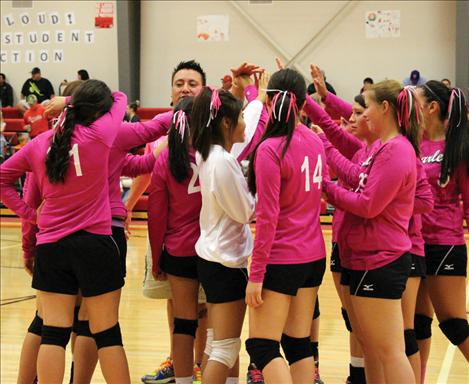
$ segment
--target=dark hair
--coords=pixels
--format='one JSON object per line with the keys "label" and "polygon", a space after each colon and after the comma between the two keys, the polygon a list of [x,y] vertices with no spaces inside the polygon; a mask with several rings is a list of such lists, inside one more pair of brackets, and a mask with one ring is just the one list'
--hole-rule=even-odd
{"label": "dark hair", "polygon": [[[177,182],[183,182],[189,175],[190,170],[189,147],[189,139],[192,135],[191,133],[192,127],[190,123],[190,117],[194,101],[194,97],[184,97],[177,105],[174,110],[174,119],[168,134],[168,156],[169,166],[171,173]],[[183,135],[181,137],[180,126],[177,122],[178,117],[177,114],[183,112],[188,119],[184,122],[186,124]]]}
{"label": "dark hair", "polygon": [[71,138],[76,124],[88,126],[97,119],[109,111],[113,103],[112,95],[110,90],[104,82],[97,80],[87,80],[80,85],[74,92],[71,97],[70,103],[65,110],[66,115],[63,124],[56,128],[50,148],[46,160],[46,169],[48,178],[51,183],[65,182],[65,176],[68,170],[70,157],[69,153],[71,146]]}
{"label": "dark hair", "polygon": [[80,77],[81,80],[89,80],[90,78],[90,77],[87,71],[83,69],[82,69],[77,72]]}
{"label": "dark hair", "polygon": [[6,78],[5,74],[1,73],[0,72],[0,77],[2,77],[5,82]]}
{"label": "dark hair", "polygon": [[414,148],[416,155],[420,154],[420,122],[423,121],[421,115],[420,106],[418,102],[413,89],[409,87],[403,88],[400,82],[393,80],[385,80],[373,85],[371,89],[371,95],[380,105],[386,100],[391,107],[396,121],[398,125],[400,133],[407,138]]}
{"label": "dark hair", "polygon": [[[193,141],[193,146],[202,156],[203,160],[207,159],[209,155],[211,144],[219,144],[224,146],[225,142],[225,137],[221,125],[222,119],[226,118],[230,125],[230,132],[232,133],[236,127],[243,105],[242,101],[238,100],[229,92],[223,90],[213,91],[208,87],[204,87],[197,97],[195,97],[191,118]],[[218,92],[221,105],[215,117],[208,123],[211,116],[210,106],[213,92]]]}
{"label": "dark hair", "polygon": [[69,82],[65,88],[63,92],[62,96],[66,97],[67,96],[72,96],[73,92],[85,81],[81,80],[74,80],[76,81]]}
{"label": "dark hair", "polygon": [[362,107],[366,109],[366,104],[364,98],[362,94],[358,95],[354,97],[354,101],[360,105]]}
{"label": "dark hair", "polygon": [[190,60],[188,61],[183,61],[178,64],[173,70],[171,80],[172,83],[173,81],[175,76],[178,71],[185,69],[189,70],[193,70],[197,72],[201,75],[202,79],[202,85],[205,86],[206,84],[206,75],[200,64],[194,60]]}
{"label": "dark hair", "polygon": [[371,77],[367,77],[363,80],[363,84],[364,83],[374,84],[374,82],[372,78]]}
{"label": "dark hair", "polygon": [[[260,141],[254,149],[250,156],[250,160],[248,172],[248,185],[252,194],[256,194],[256,189],[254,163],[255,156],[257,149],[262,142],[271,137],[280,137],[285,136],[285,142],[282,152],[282,157],[284,156],[291,141],[296,124],[297,114],[295,113],[301,108],[305,101],[306,96],[306,84],[302,75],[298,72],[289,68],[285,68],[274,73],[270,79],[267,88],[274,91],[268,91],[267,93],[272,103],[271,117],[268,122],[266,129]],[[298,110],[292,109],[288,117],[288,110],[292,102],[296,102],[296,106]],[[276,95],[280,99],[284,98],[283,103],[279,100],[275,100]],[[281,91],[280,96],[278,90]]]}
{"label": "dark hair", "polygon": [[[465,161],[467,166],[467,172],[469,175],[469,130],[467,118],[467,109],[465,97],[463,92],[456,88],[450,89],[443,83],[435,80],[431,80],[417,88],[421,89],[427,102],[437,102],[440,110],[439,118],[442,123],[447,123],[445,138],[446,143],[440,173],[440,184],[444,185],[456,169],[461,161]],[[451,115],[448,114],[451,109]]]}
{"label": "dark hair", "polygon": [[137,103],[135,102],[131,103],[127,106],[131,109],[136,113],[137,113],[138,107]]}

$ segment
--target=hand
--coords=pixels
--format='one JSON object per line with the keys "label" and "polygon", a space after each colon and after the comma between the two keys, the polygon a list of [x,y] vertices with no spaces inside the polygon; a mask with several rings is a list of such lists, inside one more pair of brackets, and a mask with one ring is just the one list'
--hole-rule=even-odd
{"label": "hand", "polygon": [[349,122],[349,121],[345,119],[345,118],[341,116],[340,119],[340,124],[342,128],[346,129],[350,123]]}
{"label": "hand", "polygon": [[26,259],[23,259],[24,268],[27,273],[32,277],[33,275],[35,262],[35,258],[30,258]]}
{"label": "hand", "polygon": [[247,305],[253,308],[257,308],[263,304],[262,295],[262,283],[256,283],[249,281],[246,288],[246,294],[245,301]]}
{"label": "hand", "polygon": [[267,89],[268,83],[270,79],[270,73],[265,71],[260,76],[258,87],[258,95],[257,100],[262,101],[260,102],[265,103],[267,99]]}
{"label": "hand", "polygon": [[63,110],[66,106],[66,98],[64,97],[57,96],[52,99],[50,103],[48,103],[45,109],[44,116],[47,117],[57,117]]}
{"label": "hand", "polygon": [[124,222],[124,230],[126,238],[127,241],[129,239],[131,234],[130,227],[131,222],[132,218],[132,211],[127,210],[127,216]]}
{"label": "hand", "polygon": [[325,132],[321,129],[321,127],[320,126],[313,124],[311,124],[311,130],[317,134],[320,134]]}
{"label": "hand", "polygon": [[152,271],[153,278],[157,281],[165,281],[167,280],[167,276],[166,273],[160,270],[157,272]]}
{"label": "hand", "polygon": [[310,68],[312,79],[316,89],[316,92],[320,95],[321,99],[324,99],[327,95],[328,92],[327,89],[324,77],[319,67],[311,63]]}
{"label": "hand", "polygon": [[244,91],[245,88],[250,85],[253,84],[253,81],[249,75],[241,75],[234,78],[234,85],[239,88],[240,88]]}
{"label": "hand", "polygon": [[254,73],[260,73],[264,70],[259,66],[245,62],[239,66],[230,68],[234,78],[238,77],[242,75],[246,75],[250,76]]}
{"label": "hand", "polygon": [[154,149],[153,152],[154,157],[157,158],[164,149],[168,147],[168,140],[167,135],[166,137],[162,139]]}
{"label": "hand", "polygon": [[275,62],[278,70],[281,70],[285,68],[285,67],[280,58],[279,57],[275,57]]}

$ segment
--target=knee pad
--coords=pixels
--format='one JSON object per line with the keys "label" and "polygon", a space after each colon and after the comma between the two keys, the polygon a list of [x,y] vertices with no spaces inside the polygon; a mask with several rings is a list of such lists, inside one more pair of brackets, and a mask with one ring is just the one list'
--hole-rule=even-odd
{"label": "knee pad", "polygon": [[196,331],[198,326],[198,321],[196,320],[191,320],[178,318],[174,318],[174,327],[173,334],[180,334],[187,335],[191,336],[195,338]]}
{"label": "knee pad", "polygon": [[261,371],[275,358],[283,358],[280,352],[280,343],[274,340],[258,338],[251,338],[247,339],[245,343],[246,349],[250,357],[251,362]]}
{"label": "knee pad", "polygon": [[241,345],[241,341],[240,338],[229,338],[231,339],[215,340],[212,341],[212,348],[209,360],[217,361],[225,365],[231,369],[235,364],[239,354]]}
{"label": "knee pad", "polygon": [[346,327],[346,329],[350,332],[352,332],[352,328],[350,320],[348,316],[348,315],[347,311],[343,308],[341,308],[342,317],[343,317]]}
{"label": "knee pad", "polygon": [[426,316],[422,314],[415,314],[414,321],[414,328],[417,340],[421,340],[429,338],[432,336],[431,326],[433,319],[430,317]]}
{"label": "knee pad", "polygon": [[418,352],[419,352],[416,335],[415,331],[412,329],[406,329],[404,332],[405,350],[406,356],[411,356]]}
{"label": "knee pad", "polygon": [[30,325],[28,328],[28,332],[34,334],[38,336],[42,336],[42,332],[43,322],[42,318],[39,317],[37,311],[35,315],[35,316]]}
{"label": "knee pad", "polygon": [[313,320],[318,318],[320,315],[319,300],[317,296],[314,309]]}
{"label": "knee pad", "polygon": [[88,320],[78,320],[76,325],[76,327],[74,323],[74,332],[78,335],[76,336],[89,337],[93,337],[92,333],[91,333]]}
{"label": "knee pad", "polygon": [[106,330],[102,331],[98,333],[93,333],[92,336],[95,340],[98,350],[102,348],[114,346],[123,346],[121,332],[119,323],[117,322],[114,326]]}
{"label": "knee pad", "polygon": [[48,345],[52,345],[59,346],[65,349],[68,343],[72,329],[71,327],[58,327],[43,325],[42,328],[42,333],[41,344]]}
{"label": "knee pad", "polygon": [[442,331],[448,339],[453,345],[457,346],[464,342],[469,335],[469,325],[467,319],[455,318],[449,319],[444,321],[439,324],[439,326]]}
{"label": "knee pad", "polygon": [[313,357],[313,349],[309,337],[297,338],[291,337],[285,334],[282,334],[281,343],[285,356],[290,366],[296,362],[305,358]]}
{"label": "knee pad", "polygon": [[207,333],[206,344],[204,352],[205,355],[210,356],[212,351],[213,335],[213,328],[207,328]]}

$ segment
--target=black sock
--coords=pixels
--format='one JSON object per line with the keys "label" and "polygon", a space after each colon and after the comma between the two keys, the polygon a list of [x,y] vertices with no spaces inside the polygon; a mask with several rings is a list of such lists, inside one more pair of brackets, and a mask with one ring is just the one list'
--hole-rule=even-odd
{"label": "black sock", "polygon": [[74,364],[72,360],[71,367],[70,375],[70,379],[69,383],[72,384],[73,384],[74,368]]}
{"label": "black sock", "polygon": [[353,384],[366,384],[365,370],[364,367],[355,367],[350,364],[349,367],[350,376],[351,382]]}
{"label": "black sock", "polygon": [[315,342],[311,341],[311,346],[313,351],[313,355],[315,363],[318,365],[319,361],[319,355],[318,342]]}

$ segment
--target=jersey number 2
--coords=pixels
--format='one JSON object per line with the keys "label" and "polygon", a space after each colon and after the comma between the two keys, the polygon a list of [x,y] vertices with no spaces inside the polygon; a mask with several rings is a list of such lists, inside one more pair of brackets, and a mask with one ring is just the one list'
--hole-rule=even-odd
{"label": "jersey number 2", "polygon": [[193,172],[193,174],[189,183],[188,190],[188,194],[199,193],[201,190],[200,184],[199,186],[195,186],[198,176],[198,169],[195,163],[190,163],[191,168]]}

